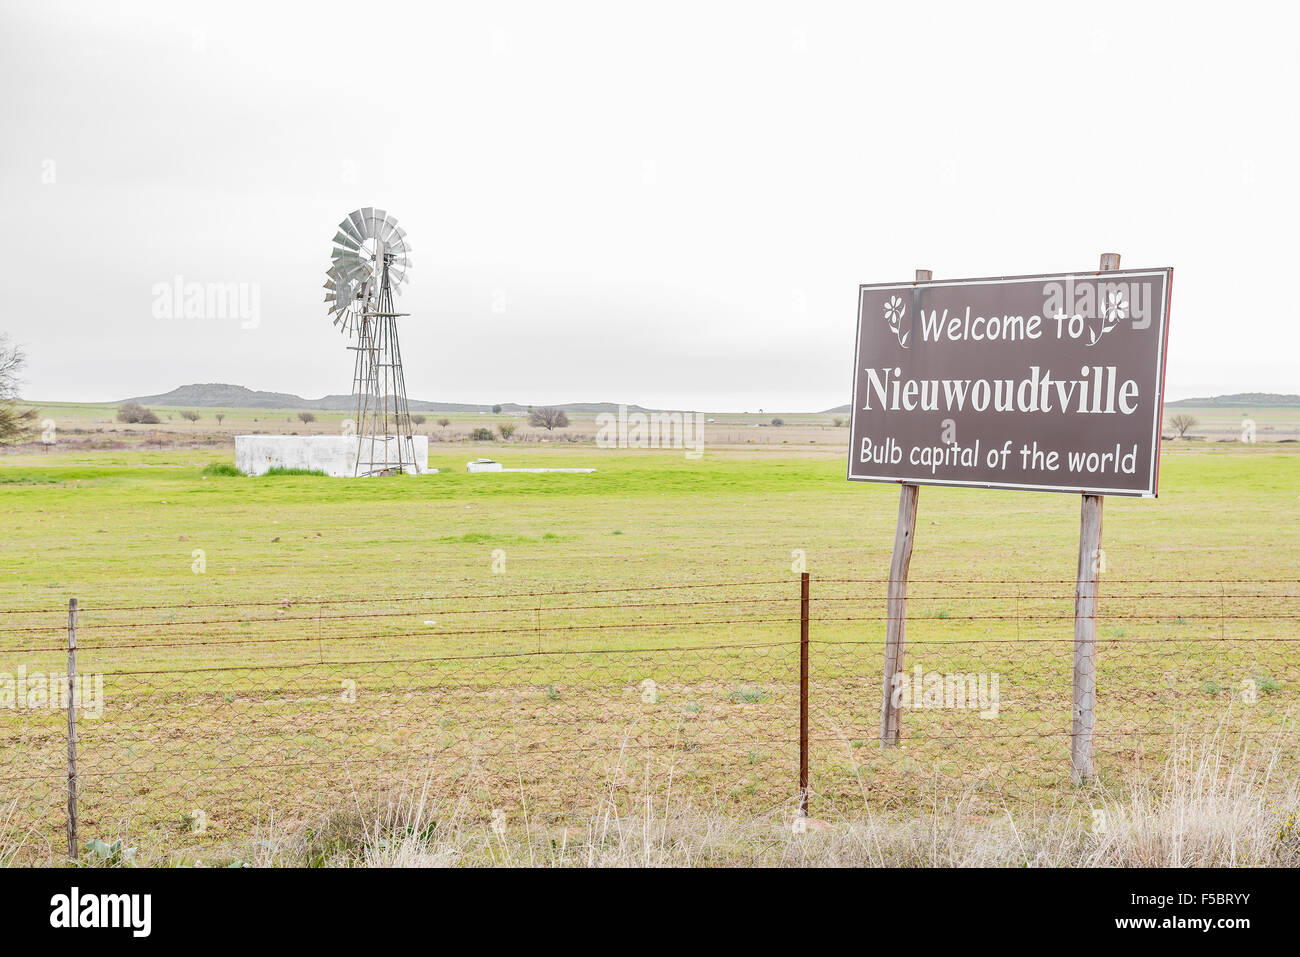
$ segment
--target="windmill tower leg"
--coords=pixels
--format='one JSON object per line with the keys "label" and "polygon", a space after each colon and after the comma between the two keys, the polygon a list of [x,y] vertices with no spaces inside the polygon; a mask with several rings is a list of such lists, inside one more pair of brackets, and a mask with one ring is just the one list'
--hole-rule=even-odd
{"label": "windmill tower leg", "polygon": [[389,473],[396,471],[418,470],[406,392],[390,284],[385,267],[382,278],[376,311],[363,315],[360,328],[356,389],[358,406],[357,423],[359,441],[356,471],[357,476]]}

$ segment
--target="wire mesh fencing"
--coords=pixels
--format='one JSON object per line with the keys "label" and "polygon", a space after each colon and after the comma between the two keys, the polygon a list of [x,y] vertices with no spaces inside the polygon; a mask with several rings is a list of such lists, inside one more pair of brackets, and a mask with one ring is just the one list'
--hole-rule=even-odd
{"label": "wire mesh fencing", "polygon": [[[850,814],[865,807],[903,813],[941,792],[972,794],[989,803],[1052,803],[1070,788],[1073,582],[912,582],[903,670],[885,681],[884,581],[813,579],[804,603],[799,580],[775,579],[528,593],[290,598],[249,602],[141,606],[87,602],[76,611],[76,680],[70,685],[75,737],[70,758],[68,609],[9,609],[0,613],[1,848],[18,860],[65,854],[72,791],[79,845],[94,837],[194,855],[254,840],[270,828],[300,825],[414,785],[459,798],[473,816],[525,818],[537,828],[566,827],[601,806],[630,809],[648,800],[696,802],[737,814],[797,811],[802,798],[813,815]],[[1098,774],[1112,780],[1156,769],[1187,737],[1208,734],[1267,756],[1274,743],[1293,756],[1300,582],[1108,582],[1104,589],[1096,649]],[[900,745],[880,747],[882,701],[895,694],[904,711]]]}

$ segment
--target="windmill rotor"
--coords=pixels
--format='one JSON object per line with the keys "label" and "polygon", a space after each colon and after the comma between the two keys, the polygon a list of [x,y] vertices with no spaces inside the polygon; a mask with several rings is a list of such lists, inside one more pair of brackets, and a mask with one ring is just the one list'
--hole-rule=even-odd
{"label": "windmill rotor", "polygon": [[395,217],[381,209],[366,207],[352,212],[339,225],[332,242],[331,265],[327,273],[325,301],[330,305],[329,313],[345,333],[351,334],[356,331],[357,313],[374,310],[384,285],[388,284],[397,293],[408,279],[410,247],[405,230],[398,226]]}

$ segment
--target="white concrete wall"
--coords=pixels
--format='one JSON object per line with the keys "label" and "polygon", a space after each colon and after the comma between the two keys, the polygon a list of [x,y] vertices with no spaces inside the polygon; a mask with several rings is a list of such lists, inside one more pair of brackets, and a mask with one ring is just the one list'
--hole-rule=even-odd
{"label": "white concrete wall", "polygon": [[[354,475],[359,440],[367,445],[362,454],[365,461],[370,459],[370,436],[346,436],[238,435],[236,439],[236,467],[248,475],[262,475],[274,467],[320,470],[333,477],[350,477]],[[428,472],[428,436],[415,434],[413,441],[418,473]],[[382,460],[384,439],[377,439],[373,458]],[[390,459],[396,461],[397,439],[388,439]],[[409,465],[406,472],[414,474],[417,470]]]}

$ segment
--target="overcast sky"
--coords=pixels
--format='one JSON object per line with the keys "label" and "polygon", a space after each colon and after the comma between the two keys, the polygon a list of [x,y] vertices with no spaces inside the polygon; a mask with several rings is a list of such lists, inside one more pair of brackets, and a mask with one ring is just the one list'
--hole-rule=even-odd
{"label": "overcast sky", "polygon": [[[399,299],[408,394],[415,399],[478,402],[622,401],[672,408],[814,411],[850,401],[857,283],[908,280],[919,266],[942,278],[1092,269],[1102,251],[1121,252],[1124,267],[1175,267],[1167,389],[1170,398],[1239,391],[1300,392],[1300,315],[1285,283],[1298,264],[1296,6],[1075,4],[1072,13],[1048,4],[486,4],[70,3],[0,1],[0,182],[5,220],[0,251],[9,268],[0,326],[28,349],[27,396],[37,400],[112,400],[204,381],[312,396],[349,391],[352,357],[327,318],[321,286],[336,225],[351,209],[372,204],[395,213],[413,243],[412,281]],[[156,318],[154,286],[181,276],[186,283],[242,283],[258,296],[259,320]]]}

